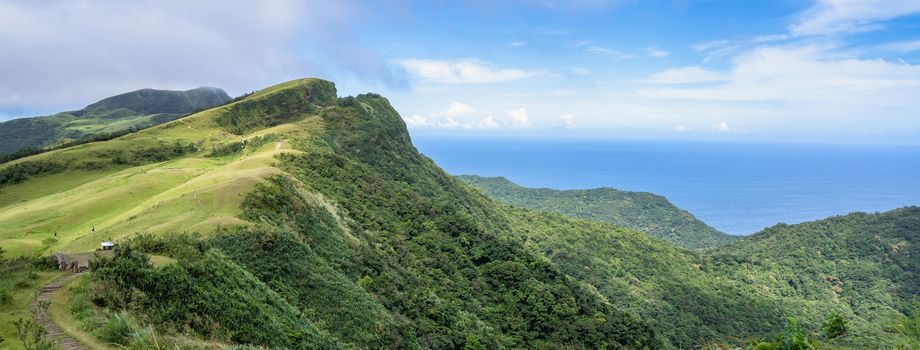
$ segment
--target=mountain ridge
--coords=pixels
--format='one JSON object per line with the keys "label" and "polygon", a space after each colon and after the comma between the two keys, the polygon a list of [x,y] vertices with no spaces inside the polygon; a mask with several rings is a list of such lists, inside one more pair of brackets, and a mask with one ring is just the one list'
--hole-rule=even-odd
{"label": "mountain ridge", "polygon": [[5,140],[0,146],[0,156],[44,148],[98,135],[111,134],[148,127],[170,121],[191,112],[225,103],[232,99],[222,89],[210,87],[201,87],[183,91],[142,89],[109,97],[93,103],[82,109],[58,113],[53,115],[14,119],[0,123],[0,137]]}
{"label": "mountain ridge", "polygon": [[[828,311],[838,311],[853,321],[849,338],[833,341],[836,346],[858,348],[900,341],[883,328],[881,311],[908,313],[909,289],[876,289],[833,301],[835,271],[819,264],[799,272],[771,262],[777,252],[750,258],[744,238],[711,252],[683,249],[633,229],[512,206],[492,199],[442,170],[414,147],[404,121],[386,99],[376,93],[338,98],[333,82],[302,78],[270,87],[241,99],[115,139],[55,150],[0,165],[0,244],[11,256],[90,251],[102,240],[115,240],[119,246],[115,258],[100,260],[80,291],[94,298],[81,314],[89,332],[96,332],[122,312],[132,325],[115,343],[144,342],[145,329],[231,344],[297,348],[700,348],[715,343],[740,344],[781,332],[784,317],[797,316],[808,329],[817,329]],[[892,241],[909,265],[915,245],[910,232],[920,217],[915,210],[904,210],[889,218],[904,224],[879,226],[885,237],[905,237],[906,246]],[[888,275],[859,274],[881,284],[902,284],[913,275],[896,273]],[[175,261],[160,267],[147,263],[147,253],[168,257]],[[803,281],[804,289],[786,283],[789,275]],[[858,308],[866,300],[886,309]],[[847,240],[829,240],[848,250]],[[750,246],[755,250],[773,249],[767,244]],[[841,227],[860,227],[858,222],[844,222]],[[250,323],[252,314],[263,315],[258,323]],[[856,221],[875,222],[856,215]]]}
{"label": "mountain ridge", "polygon": [[458,175],[459,179],[483,191],[493,198],[515,205],[537,210],[557,212],[573,217],[611,223],[620,226],[646,232],[653,236],[689,249],[712,248],[736,240],[737,236],[729,235],[719,231],[699,220],[687,211],[675,206],[663,196],[646,192],[629,192],[607,187],[603,188],[572,190],[558,190],[547,188],[529,188],[518,185],[503,177],[484,177],[473,175]]}

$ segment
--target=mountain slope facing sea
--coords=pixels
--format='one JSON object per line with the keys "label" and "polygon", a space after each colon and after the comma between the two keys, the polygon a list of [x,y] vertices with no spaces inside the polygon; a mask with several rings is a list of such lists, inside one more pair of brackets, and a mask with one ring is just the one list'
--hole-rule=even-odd
{"label": "mountain slope facing sea", "polygon": [[[55,150],[0,164],[0,246],[21,265],[55,252],[83,253],[112,238],[117,246],[113,257],[99,257],[73,290],[69,306],[80,332],[128,348],[246,346],[301,349],[693,349],[719,343],[737,345],[783,332],[783,317],[795,315],[804,328],[816,333],[831,310],[844,314],[851,324],[846,335],[817,336],[823,343],[842,348],[890,347],[910,341],[909,336],[887,331],[883,316],[904,317],[912,311],[916,223],[920,218],[916,208],[862,216],[825,226],[821,222],[781,230],[826,235],[816,247],[803,247],[801,259],[816,259],[815,249],[839,252],[855,265],[886,272],[845,274],[824,263],[773,262],[787,253],[770,250],[794,244],[758,244],[769,236],[785,241],[798,235],[767,233],[738,240],[712,252],[685,249],[632,229],[512,206],[493,200],[442,170],[414,147],[403,120],[384,97],[374,94],[338,98],[333,83],[316,79],[301,79],[273,86],[229,103],[114,139]],[[868,292],[852,291],[847,284],[880,286]],[[839,278],[843,291],[835,301],[833,293]],[[863,230],[880,236],[880,241],[860,236]],[[845,227],[853,229],[839,238],[832,233]],[[747,254],[745,249],[763,250],[762,255]],[[890,259],[898,266],[877,267]]]}
{"label": "mountain slope facing sea", "polygon": [[691,214],[671,204],[666,198],[650,193],[621,191],[609,188],[561,191],[545,188],[526,188],[518,185],[503,177],[484,177],[472,175],[460,175],[459,179],[481,190],[491,197],[508,203],[536,210],[558,212],[572,217],[611,223],[623,227],[638,230],[680,246],[693,249],[715,247],[732,241],[738,238],[718,231],[698,220]]}
{"label": "mountain slope facing sea", "polygon": [[222,89],[207,87],[202,87],[196,89],[180,91],[144,89],[110,97],[89,105],[82,110],[64,112],[48,116],[16,119],[0,123],[0,157],[13,153],[39,149],[97,135],[114,134],[128,130],[144,128],[173,120],[187,113],[225,103],[231,99]]}

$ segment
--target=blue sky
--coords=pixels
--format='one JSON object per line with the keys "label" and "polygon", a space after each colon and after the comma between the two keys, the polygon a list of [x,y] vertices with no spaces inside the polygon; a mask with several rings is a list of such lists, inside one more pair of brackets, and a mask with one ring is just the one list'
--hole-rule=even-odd
{"label": "blue sky", "polygon": [[403,116],[413,134],[519,137],[585,137],[920,144],[920,0],[723,1],[554,0],[516,1],[244,1],[196,2],[135,0],[116,3],[89,1],[0,2],[0,110],[0,119],[78,108],[105,96],[144,87],[182,89],[204,85],[218,86],[235,95],[296,77],[317,76],[335,81],[342,95],[372,91],[386,95]]}

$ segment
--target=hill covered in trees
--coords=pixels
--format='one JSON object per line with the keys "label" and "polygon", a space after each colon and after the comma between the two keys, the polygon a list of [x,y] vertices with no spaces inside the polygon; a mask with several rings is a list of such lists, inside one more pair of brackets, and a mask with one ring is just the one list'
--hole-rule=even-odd
{"label": "hill covered in trees", "polygon": [[[833,310],[850,323],[845,334],[810,336],[838,348],[892,347],[909,339],[890,330],[884,318],[909,315],[916,297],[914,277],[917,209],[911,208],[883,214],[855,214],[852,220],[825,226],[820,221],[757,234],[711,251],[688,250],[630,228],[508,205],[494,200],[448,174],[414,148],[402,119],[385,98],[375,94],[339,98],[331,81],[304,79],[273,86],[233,102],[118,138],[42,153],[0,165],[0,244],[10,257],[92,250],[104,239],[119,242],[115,256],[94,261],[92,273],[75,289],[70,308],[82,331],[127,348],[172,347],[205,342],[211,346],[248,345],[269,348],[382,348],[417,349],[569,348],[646,349],[695,348],[716,344],[742,345],[798,327],[817,334]],[[801,259],[819,259],[815,250],[864,253],[839,255],[855,266],[875,262],[902,264],[875,274],[844,274],[820,262],[781,262],[797,241],[782,245],[761,242],[791,239],[785,235],[824,235],[820,245],[801,247]],[[833,297],[835,277],[845,284],[891,286]],[[880,241],[859,238],[862,231],[884,238]],[[166,263],[151,264],[149,256],[165,257]],[[799,317],[793,328],[785,319],[789,316]]]}
{"label": "hill covered in trees", "polygon": [[562,213],[572,217],[611,223],[618,226],[644,231],[655,237],[686,248],[711,248],[730,242],[738,238],[721,232],[700,221],[688,212],[675,206],[664,197],[646,192],[630,192],[607,188],[579,190],[557,190],[546,188],[528,188],[518,185],[503,177],[484,177],[473,175],[459,175],[459,179],[479,189],[491,197],[513,205],[536,210]]}
{"label": "hill covered in trees", "polygon": [[0,157],[18,152],[32,152],[43,148],[99,135],[114,134],[133,129],[139,129],[167,122],[194,111],[222,104],[232,99],[222,89],[207,87],[183,91],[144,89],[110,97],[89,105],[82,110],[64,112],[48,116],[16,119],[0,123]]}

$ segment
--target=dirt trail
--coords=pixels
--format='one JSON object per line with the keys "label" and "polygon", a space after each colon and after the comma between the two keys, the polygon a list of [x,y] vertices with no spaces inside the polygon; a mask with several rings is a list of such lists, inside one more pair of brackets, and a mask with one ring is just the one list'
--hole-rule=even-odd
{"label": "dirt trail", "polygon": [[75,278],[80,274],[70,274],[58,278],[41,287],[40,291],[30,305],[33,315],[34,322],[45,327],[48,339],[59,345],[61,350],[89,350],[90,348],[68,335],[53,322],[47,308],[51,295],[63,285]]}

